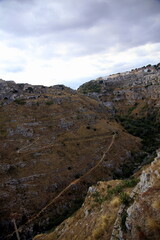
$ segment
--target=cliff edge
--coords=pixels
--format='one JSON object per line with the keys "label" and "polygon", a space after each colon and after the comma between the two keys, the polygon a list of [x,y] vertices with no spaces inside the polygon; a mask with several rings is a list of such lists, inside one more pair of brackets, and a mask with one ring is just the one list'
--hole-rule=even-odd
{"label": "cliff edge", "polygon": [[85,201],[81,208],[71,217],[58,226],[53,233],[37,235],[33,240],[70,240],[68,239],[77,240],[94,240],[98,239],[105,240],[112,240],[117,239],[126,240],[159,240],[160,236],[160,150],[157,150],[157,156],[151,164],[143,169],[141,173],[135,175],[129,179],[125,180],[113,180],[106,182],[98,182],[97,185],[89,188]]}

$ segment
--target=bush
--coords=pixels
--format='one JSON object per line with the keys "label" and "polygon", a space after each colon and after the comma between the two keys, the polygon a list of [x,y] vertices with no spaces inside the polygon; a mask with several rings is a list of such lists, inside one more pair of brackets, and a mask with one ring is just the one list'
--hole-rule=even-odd
{"label": "bush", "polygon": [[90,81],[86,83],[81,86],[80,86],[79,90],[83,93],[85,94],[94,92],[99,93],[100,93],[101,89],[101,87],[99,83],[93,80]]}
{"label": "bush", "polygon": [[113,188],[110,187],[109,189],[107,186],[107,194],[108,192],[107,198],[110,198],[115,195],[122,194],[121,198],[122,196],[122,199],[126,197],[124,195],[123,197],[124,192],[122,191],[126,188],[134,187],[138,182],[140,180],[133,178],[129,179],[124,180],[122,183],[121,183]]}
{"label": "bush", "polygon": [[127,216],[128,216],[127,212],[124,210],[121,215],[121,227],[123,231],[126,231],[126,224],[125,226]]}
{"label": "bush", "polygon": [[94,194],[93,192],[93,195],[92,195],[94,199],[94,201],[101,204],[102,203],[106,200],[106,197],[105,196],[101,196],[99,192],[97,190]]}
{"label": "bush", "polygon": [[130,196],[126,193],[124,192],[123,191],[120,195],[120,197],[121,203],[127,206],[130,204],[131,200]]}
{"label": "bush", "polygon": [[46,103],[45,101],[46,105],[52,105],[53,103],[53,101],[46,101]]}
{"label": "bush", "polygon": [[111,195],[116,195],[120,193],[120,191],[121,193],[124,187],[122,184],[120,184],[115,187],[111,189],[108,189],[107,192],[109,197],[113,196]]}
{"label": "bush", "polygon": [[21,105],[25,105],[27,103],[23,100],[25,99],[16,99],[13,101],[17,104]]}
{"label": "bush", "polygon": [[149,153],[153,153],[159,146],[160,139],[159,135],[160,129],[160,125],[158,121],[157,120],[157,115],[159,114],[154,113],[150,114],[147,114],[149,115],[145,118],[135,119],[128,117],[130,116],[118,117],[118,121],[120,121],[124,128],[131,134],[135,136],[142,138],[143,147],[144,151],[148,152]]}
{"label": "bush", "polygon": [[0,126],[0,136],[2,137],[6,137],[7,135],[7,131],[4,127],[3,129],[3,126]]}
{"label": "bush", "polygon": [[127,179],[123,181],[123,185],[124,187],[128,187],[128,188],[136,186],[136,185],[139,181],[140,180],[133,178],[129,178],[131,179]]}

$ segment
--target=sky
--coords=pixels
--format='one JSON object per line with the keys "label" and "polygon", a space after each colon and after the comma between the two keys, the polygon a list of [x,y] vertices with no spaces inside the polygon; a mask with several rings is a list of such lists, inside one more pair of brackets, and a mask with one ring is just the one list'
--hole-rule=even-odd
{"label": "sky", "polygon": [[7,80],[13,80],[18,83],[28,83],[36,85],[42,85],[51,86],[57,84],[63,84],[75,89],[84,82],[111,74],[130,70],[134,68],[150,64],[156,64],[160,62],[160,0],[44,0],[0,0],[0,78]]}

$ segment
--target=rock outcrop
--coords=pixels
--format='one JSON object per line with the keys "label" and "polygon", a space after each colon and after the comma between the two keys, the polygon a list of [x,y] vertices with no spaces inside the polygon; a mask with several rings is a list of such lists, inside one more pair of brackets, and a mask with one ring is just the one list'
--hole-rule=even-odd
{"label": "rock outcrop", "polygon": [[102,78],[102,77],[84,84],[79,87],[78,91],[86,95],[96,99],[108,109],[108,113],[114,118],[121,123],[128,132],[143,139],[145,147],[145,151],[150,153],[154,151],[160,147],[160,105],[160,64],[158,64],[153,66],[149,65],[145,67],[133,70],[129,72],[114,74],[110,76]]}
{"label": "rock outcrop", "polygon": [[[158,111],[160,107],[160,64],[156,64],[158,65],[136,69],[129,72],[120,73],[111,75],[107,77],[102,77],[84,84],[79,87],[78,91],[87,95],[91,97],[95,98],[104,104],[112,114],[126,114],[128,110],[132,107],[136,107],[144,102],[146,104],[151,104],[152,100],[154,103],[154,108],[157,108]],[[141,105],[142,109],[145,105]]]}
{"label": "rock outcrop", "polygon": [[[85,201],[81,208],[71,217],[66,220],[56,228],[54,232],[47,234],[41,234],[36,236],[33,240],[70,240],[68,239],[77,240],[75,239],[84,240],[94,240],[98,239],[103,240],[112,240],[116,239],[127,240],[159,240],[160,234],[160,152],[158,149],[157,153],[158,155],[152,163],[142,171],[139,177],[137,173],[134,177],[124,181],[116,180],[105,182],[98,182],[97,185],[89,188]],[[133,188],[138,179],[139,183]]]}
{"label": "rock outcrop", "polygon": [[[143,170],[140,176],[140,181],[132,191],[130,197],[133,202],[128,206],[122,205],[116,220],[112,234],[111,240],[114,240],[115,238],[124,240],[126,239],[130,240],[137,239],[137,240],[146,239],[151,240],[156,239],[158,240],[160,236],[160,148],[157,152],[157,156],[155,159],[147,169]],[[124,217],[124,222],[122,226],[122,220]]]}
{"label": "rock outcrop", "polygon": [[[42,85],[38,85],[22,84],[17,84],[13,81],[5,81],[1,79],[0,82],[0,100],[1,104],[7,104],[12,102],[15,100],[19,100],[19,104],[21,100],[22,101],[22,105],[25,100],[34,100],[41,97],[41,95],[48,100],[51,99],[49,95],[48,96],[49,92],[51,95],[62,95],[62,91],[67,92],[74,95],[75,91],[63,85],[57,85],[49,87],[46,87]],[[56,101],[56,99],[53,100]]]}

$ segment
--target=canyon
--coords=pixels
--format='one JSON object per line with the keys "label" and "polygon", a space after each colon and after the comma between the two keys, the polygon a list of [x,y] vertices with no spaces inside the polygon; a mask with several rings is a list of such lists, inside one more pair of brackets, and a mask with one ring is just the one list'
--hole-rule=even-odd
{"label": "canyon", "polygon": [[[141,181],[148,175],[141,171],[148,164],[155,170],[150,173],[154,176],[156,187],[152,189],[153,199],[150,199],[150,186],[143,191],[136,190],[143,202],[143,196],[145,191],[149,201],[154,202],[158,195],[159,183],[159,172],[155,173],[159,166],[159,154],[155,162],[155,154],[160,145],[160,63],[153,66],[149,65],[129,72],[116,74],[106,77],[101,77],[84,84],[76,91],[63,85],[58,85],[49,87],[26,84],[17,84],[13,81],[0,80],[0,169],[1,173],[0,196],[1,207],[0,212],[0,239],[17,239],[13,219],[15,222],[21,239],[27,240],[32,239],[36,234],[35,239],[109,239],[112,235],[121,236],[125,239],[145,239],[136,237],[141,233],[149,239],[145,224],[139,224],[139,231],[129,227],[135,225],[133,216],[138,216],[135,210],[137,206],[141,209],[141,202],[130,202],[127,208],[121,205],[120,195],[107,198],[104,191],[107,193],[120,184],[123,185],[124,180],[134,176],[137,189],[143,188],[146,180]],[[115,225],[120,221],[117,216],[118,210],[122,216],[125,212],[125,225],[117,233]],[[56,227],[56,230],[50,235],[36,235]],[[80,226],[85,229],[85,221],[91,222],[85,230],[90,235],[83,235]],[[123,194],[131,194],[133,189],[126,186]],[[154,222],[159,223],[159,214],[152,216]],[[156,240],[159,229],[157,226],[154,235]],[[110,207],[112,214],[107,212],[106,205]],[[97,232],[92,232],[95,227],[102,229]],[[67,218],[78,209],[75,216]],[[103,228],[99,223],[103,220]],[[93,209],[88,204],[94,205]],[[110,220],[105,218],[110,215]],[[92,217],[89,215],[93,212]]]}

